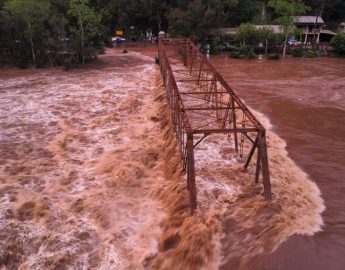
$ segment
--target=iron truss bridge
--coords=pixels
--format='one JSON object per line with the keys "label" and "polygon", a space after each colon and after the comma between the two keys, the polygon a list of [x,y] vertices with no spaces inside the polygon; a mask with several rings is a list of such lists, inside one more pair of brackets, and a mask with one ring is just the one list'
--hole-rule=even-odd
{"label": "iron truss bridge", "polygon": [[[197,208],[197,194],[195,178],[196,174],[194,155],[194,148],[204,140],[208,135],[219,133],[233,136],[234,146],[236,153],[245,159],[244,168],[246,170],[256,150],[257,152],[255,180],[258,184],[261,173],[264,190],[264,196],[267,201],[272,201],[265,129],[208,60],[189,39],[181,38],[159,38],[159,62],[161,73],[164,83],[174,129],[178,142],[180,155],[183,163],[183,167],[187,175],[187,186],[190,196],[192,215]],[[250,142],[249,151],[244,151],[244,142]]]}

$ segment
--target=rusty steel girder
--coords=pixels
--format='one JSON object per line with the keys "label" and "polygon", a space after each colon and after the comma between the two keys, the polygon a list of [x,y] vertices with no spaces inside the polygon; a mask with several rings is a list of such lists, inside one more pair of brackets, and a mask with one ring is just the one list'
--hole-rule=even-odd
{"label": "rusty steel girder", "polygon": [[165,88],[173,125],[179,144],[180,155],[183,163],[183,167],[187,174],[187,187],[190,194],[192,214],[197,208],[197,194],[195,179],[194,148],[208,136],[215,133],[228,134],[233,134],[235,151],[244,158],[243,144],[248,141],[251,145],[250,150],[245,156],[244,168],[247,169],[256,149],[257,153],[255,180],[258,184],[261,171],[264,188],[264,196],[267,201],[272,201],[265,129],[203,54],[197,48],[191,40],[184,38],[160,38],[158,51],[160,68]]}

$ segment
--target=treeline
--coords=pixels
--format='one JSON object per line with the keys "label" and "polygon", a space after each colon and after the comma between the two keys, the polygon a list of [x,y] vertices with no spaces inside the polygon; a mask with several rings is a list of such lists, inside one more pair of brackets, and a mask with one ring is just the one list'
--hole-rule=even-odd
{"label": "treeline", "polygon": [[[0,0],[0,63],[13,63],[24,68],[32,63],[38,67],[60,65],[72,66],[78,63],[82,63],[95,57],[106,45],[110,45],[111,39],[116,29],[123,31],[134,39],[139,37],[149,29],[156,33],[161,30],[167,31],[173,35],[188,36],[195,39],[204,39],[211,28],[224,27],[234,27],[246,22],[250,22],[258,24],[268,24],[280,17],[279,10],[269,5],[270,0]],[[345,0],[275,0],[279,2],[302,2],[309,7],[308,14],[313,15],[321,14],[326,21],[337,22],[344,19],[345,9]]]}
{"label": "treeline", "polygon": [[72,66],[77,63],[83,63],[88,59],[93,57],[97,54],[97,50],[101,49],[104,45],[105,30],[101,23],[102,16],[93,9],[88,0],[6,0],[0,0],[1,9],[0,30],[1,62],[10,63],[14,63],[21,68],[33,64],[39,67],[61,65]]}

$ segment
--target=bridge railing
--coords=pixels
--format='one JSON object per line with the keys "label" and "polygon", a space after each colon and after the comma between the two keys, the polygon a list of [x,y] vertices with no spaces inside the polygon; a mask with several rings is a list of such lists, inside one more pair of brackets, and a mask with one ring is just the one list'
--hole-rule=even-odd
{"label": "bridge railing", "polygon": [[159,59],[161,72],[164,84],[166,90],[166,94],[169,106],[170,113],[174,126],[174,130],[176,134],[179,144],[179,149],[181,158],[185,169],[187,165],[187,155],[186,150],[187,134],[191,132],[190,126],[184,107],[183,102],[180,96],[175,78],[170,64],[167,57],[166,52],[162,46],[161,41],[159,44]]}

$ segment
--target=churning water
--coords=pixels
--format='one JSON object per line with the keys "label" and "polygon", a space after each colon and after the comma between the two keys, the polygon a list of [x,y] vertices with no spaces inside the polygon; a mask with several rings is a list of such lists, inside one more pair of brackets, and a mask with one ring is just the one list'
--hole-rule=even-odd
{"label": "churning water", "polygon": [[[226,79],[249,105],[262,112],[269,117],[273,125],[273,130],[286,141],[289,154],[320,188],[326,208],[322,215],[324,222],[323,230],[312,236],[298,235],[293,236],[271,255],[265,256],[259,256],[251,262],[250,269],[279,269],[283,270],[296,269],[326,269],[339,270],[344,269],[345,263],[344,251],[345,247],[345,203],[344,196],[345,184],[344,179],[345,169],[345,60],[340,58],[288,59],[281,61],[246,61],[230,59],[223,55],[215,57],[212,61]],[[308,214],[302,210],[301,215]]]}
{"label": "churning water", "polygon": [[[244,268],[258,255],[270,253],[293,234],[312,235],[321,229],[323,222],[321,216],[324,206],[318,188],[287,155],[285,142],[269,129],[268,145],[274,202],[267,204],[261,195],[262,185],[254,186],[253,167],[243,173],[241,163],[234,152],[233,145],[222,135],[209,136],[195,151],[199,211],[194,217],[190,217],[189,198],[172,128],[158,69],[153,63],[153,58],[140,53],[119,54],[115,49],[100,57],[99,65],[67,72],[55,69],[47,70],[3,70],[0,75],[0,265],[5,269],[216,269],[225,263]],[[258,112],[256,114],[266,127],[270,127],[268,119]]]}

